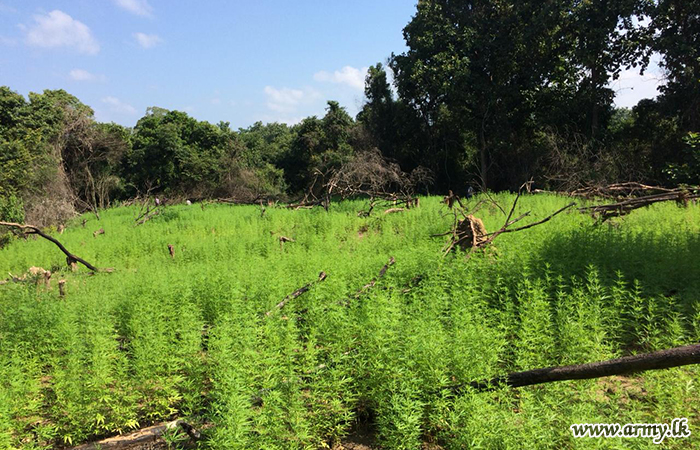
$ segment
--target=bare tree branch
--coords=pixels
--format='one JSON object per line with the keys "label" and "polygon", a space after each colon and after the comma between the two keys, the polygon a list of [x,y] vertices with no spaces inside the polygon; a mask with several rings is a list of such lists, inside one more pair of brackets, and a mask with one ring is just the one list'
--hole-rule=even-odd
{"label": "bare tree branch", "polygon": [[37,227],[30,225],[7,222],[0,222],[0,226],[12,227],[19,229],[28,234],[36,234],[52,242],[59,247],[60,250],[67,256],[67,260],[69,265],[74,262],[79,262],[93,272],[98,272],[99,270],[91,264],[83,259],[71,253],[56,239],[44,233]]}

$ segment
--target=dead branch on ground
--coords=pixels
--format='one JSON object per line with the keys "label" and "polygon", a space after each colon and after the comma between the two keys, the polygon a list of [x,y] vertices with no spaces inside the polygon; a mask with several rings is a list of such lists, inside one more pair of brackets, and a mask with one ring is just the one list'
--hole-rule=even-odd
{"label": "dead branch on ground", "polygon": [[288,295],[271,310],[265,313],[265,317],[269,317],[271,315],[276,311],[281,310],[285,306],[287,302],[298,297],[303,294],[309,290],[316,284],[325,280],[327,276],[325,272],[321,271],[319,275],[318,279],[314,281],[310,282]]}
{"label": "dead branch on ground", "polygon": [[39,228],[32,225],[22,224],[7,222],[0,222],[0,226],[11,227],[22,230],[25,234],[36,234],[54,243],[67,257],[67,262],[69,266],[74,263],[78,262],[82,264],[90,270],[97,273],[99,270],[91,264],[83,259],[71,253],[57,240],[41,231]]}
{"label": "dead branch on ground", "polygon": [[280,250],[283,250],[283,247],[284,243],[288,242],[292,243],[297,242],[293,239],[285,236],[279,236]]}
{"label": "dead branch on ground", "polygon": [[629,199],[610,204],[582,207],[577,210],[583,213],[589,213],[602,222],[614,217],[624,216],[636,209],[648,206],[655,203],[670,201],[675,201],[681,205],[687,205],[689,200],[700,198],[700,190],[690,191],[680,188],[667,192]]}
{"label": "dead branch on ground", "polygon": [[487,380],[476,381],[447,387],[451,391],[458,393],[464,390],[467,386],[479,391],[492,390],[502,386],[519,387],[559,381],[597,378],[631,373],[649,370],[657,370],[693,364],[700,364],[700,344],[686,346],[592,363],[544,368],[512,373]]}
{"label": "dead branch on ground", "polygon": [[651,186],[636,182],[626,182],[600,186],[591,186],[580,188],[572,191],[567,195],[592,199],[597,197],[602,198],[620,199],[638,196],[646,196],[655,193],[670,193],[677,192],[678,189],[659,187],[661,186]]}
{"label": "dead branch on ground", "polygon": [[141,429],[133,433],[122,436],[117,436],[93,443],[86,444],[73,448],[73,450],[125,450],[141,446],[145,447],[151,445],[159,440],[166,431],[181,428],[193,441],[197,441],[201,439],[200,433],[190,424],[180,419]]}
{"label": "dead branch on ground", "polygon": [[395,264],[395,260],[394,257],[390,257],[389,261],[379,270],[378,276],[374,278],[368,283],[361,288],[354,294],[354,298],[356,299],[367,292],[367,291],[375,286],[378,280],[384,277],[389,268]]}

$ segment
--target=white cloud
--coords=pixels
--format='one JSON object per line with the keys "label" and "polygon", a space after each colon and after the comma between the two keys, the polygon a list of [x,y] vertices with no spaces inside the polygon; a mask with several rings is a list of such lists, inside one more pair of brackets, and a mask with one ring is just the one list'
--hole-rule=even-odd
{"label": "white cloud", "polygon": [[318,72],[313,76],[314,80],[321,82],[330,82],[338,84],[344,84],[361,91],[364,90],[365,80],[366,74],[367,76],[368,67],[364,67],[359,69],[351,66],[344,66],[341,70],[337,70],[332,73],[325,71]]}
{"label": "white cloud", "polygon": [[217,97],[218,98],[212,98],[211,101],[210,101],[212,105],[217,105],[221,104],[221,99]]}
{"label": "white cloud", "polygon": [[307,88],[302,90],[298,89],[284,88],[278,89],[271,86],[265,86],[264,91],[267,98],[267,107],[271,110],[282,113],[294,113],[300,105],[308,104],[320,98],[320,94],[313,89]]}
{"label": "white cloud", "polygon": [[649,67],[642,76],[639,73],[639,69],[629,69],[621,72],[619,78],[610,84],[610,88],[614,90],[616,94],[614,102],[619,107],[625,107],[630,108],[636,105],[640,100],[648,98],[652,99],[659,95],[658,88],[665,84],[665,81],[661,70],[658,65],[659,58],[658,54],[652,61]]}
{"label": "white cloud", "polygon": [[70,79],[77,81],[87,81],[91,82],[96,81],[106,81],[106,77],[103,75],[96,75],[82,69],[72,69],[69,74]]}
{"label": "white cloud", "polygon": [[114,0],[114,3],[121,8],[127,11],[137,15],[148,17],[152,16],[153,9],[150,5],[147,0]]}
{"label": "white cloud", "polygon": [[115,113],[128,114],[132,115],[137,113],[136,109],[132,106],[128,104],[123,102],[117,98],[111,96],[107,96],[109,97],[102,98],[102,102],[109,105],[111,111]]}
{"label": "white cloud", "polygon": [[138,32],[133,34],[134,37],[141,46],[146,49],[152,48],[161,43],[165,41],[156,34],[147,34]]}
{"label": "white cloud", "polygon": [[45,15],[34,15],[35,24],[30,28],[22,26],[21,28],[26,30],[26,43],[31,46],[47,48],[66,47],[70,47],[74,48],[79,52],[89,54],[97,54],[101,48],[93,36],[88,26],[79,21],[74,19],[69,15],[59,10],[55,10]]}

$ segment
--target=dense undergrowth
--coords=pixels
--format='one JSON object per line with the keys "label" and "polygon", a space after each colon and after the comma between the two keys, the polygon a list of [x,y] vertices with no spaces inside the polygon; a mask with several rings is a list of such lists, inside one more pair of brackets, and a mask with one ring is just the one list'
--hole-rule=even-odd
{"label": "dense undergrowth", "polygon": [[[493,248],[466,259],[464,254],[440,256],[445,239],[429,237],[449,228],[452,218],[436,198],[423,198],[419,209],[358,219],[361,201],[332,204],[329,214],[320,209],[296,211],[248,206],[176,206],[141,226],[133,227],[134,208],[105,210],[100,221],[89,215],[77,220],[59,237],[70,250],[98,266],[116,268],[115,273],[90,275],[82,268],[74,274],[64,270],[65,258],[52,244],[43,240],[18,241],[0,251],[0,273],[20,274],[32,266],[61,268],[49,290],[15,282],[0,287],[0,448],[56,448],[135,429],[170,417],[184,417],[196,424],[207,423],[201,449],[324,448],[345,436],[357,421],[370,422],[385,449],[414,449],[429,441],[446,448],[658,448],[648,439],[574,439],[568,427],[573,423],[669,422],[675,417],[687,417],[694,435],[689,439],[666,439],[661,448],[689,448],[698,438],[698,368],[692,366],[625,377],[569,382],[452,396],[442,386],[543,366],[586,362],[696,342],[700,336],[700,207],[659,204],[601,226],[578,212],[565,213],[538,227],[498,237]],[[545,216],[569,200],[551,196],[521,197],[517,213],[532,210],[534,220]],[[329,277],[270,316],[264,315],[289,293],[318,277],[323,270]],[[396,262],[372,289],[355,299],[354,294],[371,280],[392,255]],[[479,212],[488,230],[500,228],[504,215],[496,208]],[[56,278],[67,278],[67,296],[59,299]],[[514,197],[503,193],[495,198],[507,206]],[[295,239],[280,247],[279,235]],[[166,245],[174,245],[175,257],[171,259]],[[91,236],[100,227],[106,234]]]}

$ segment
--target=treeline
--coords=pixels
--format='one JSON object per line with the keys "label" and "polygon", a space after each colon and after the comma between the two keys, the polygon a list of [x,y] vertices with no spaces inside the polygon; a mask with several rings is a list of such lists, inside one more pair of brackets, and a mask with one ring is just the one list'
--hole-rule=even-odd
{"label": "treeline", "polygon": [[[232,130],[227,122],[213,124],[196,120],[183,112],[150,108],[133,129],[94,121],[92,110],[62,89],[23,97],[5,86],[0,89],[0,218],[45,224],[62,221],[76,210],[98,210],[116,201],[150,193],[191,199],[226,198],[244,202],[333,194],[329,184],[352,172],[357,187],[371,182],[385,190],[401,190],[407,182],[413,190],[465,192],[470,187],[494,190],[513,189],[530,178],[541,188],[570,190],[585,185],[634,180],[663,185],[700,184],[700,0],[591,0],[487,1],[419,0],[415,15],[403,31],[408,50],[370,68],[366,79],[364,107],[354,119],[337,102],[329,101],[323,118],[310,117],[293,126],[257,123],[246,129]],[[631,67],[643,73],[656,53],[666,79],[659,97],[640,101],[633,109],[615,108],[610,83]],[[394,90],[389,83],[388,68],[394,76]]]}

